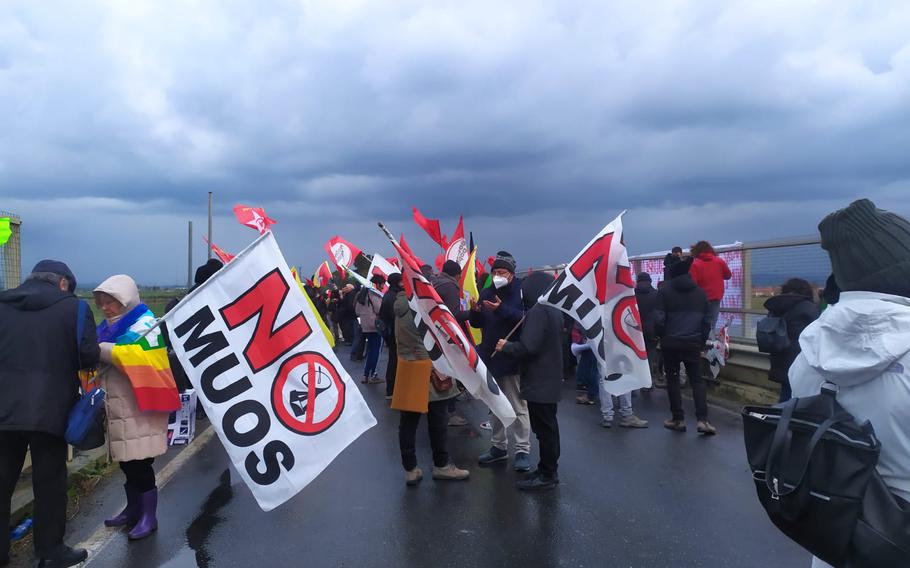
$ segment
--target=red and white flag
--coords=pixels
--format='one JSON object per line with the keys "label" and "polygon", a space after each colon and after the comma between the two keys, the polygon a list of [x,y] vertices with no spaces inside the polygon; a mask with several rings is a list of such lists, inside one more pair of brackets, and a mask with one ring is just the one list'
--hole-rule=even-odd
{"label": "red and white flag", "polygon": [[401,258],[403,284],[414,319],[435,368],[440,373],[459,380],[471,395],[483,401],[504,425],[509,425],[517,418],[514,410],[483,362],[462,327],[439,297],[434,288],[422,275],[417,261],[386,231],[387,236]]}
{"label": "red and white flag", "polygon": [[456,230],[448,244],[445,254],[445,260],[452,260],[458,263],[461,268],[464,269],[468,261],[470,255],[470,251],[467,243],[465,239],[464,230],[463,217],[460,217]]}
{"label": "red and white flag", "polygon": [[251,207],[239,204],[232,208],[239,223],[252,228],[263,234],[269,230],[270,226],[278,222],[268,217],[263,208]]}
{"label": "red and white flag", "polygon": [[336,235],[329,240],[324,246],[329,256],[334,262],[339,269],[347,268],[353,266],[356,258],[361,252],[359,248],[341,237]]}
{"label": "red and white flag", "polygon": [[214,254],[225,264],[229,263],[229,262],[235,258],[235,255],[230,254],[225,251],[213,243],[209,243],[208,238],[203,234],[203,239],[207,245],[210,245]]}
{"label": "red and white flag", "polygon": [[606,391],[614,395],[621,395],[636,389],[651,387],[651,378],[639,311],[634,292],[635,283],[623,238],[622,213],[609,224],[580,252],[538,301],[543,304],[552,306],[568,314],[580,323],[600,367]]}

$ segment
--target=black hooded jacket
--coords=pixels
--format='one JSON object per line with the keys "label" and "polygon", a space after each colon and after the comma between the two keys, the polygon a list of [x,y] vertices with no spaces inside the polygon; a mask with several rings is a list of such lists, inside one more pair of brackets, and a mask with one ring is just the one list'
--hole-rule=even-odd
{"label": "black hooded jacket", "polygon": [[658,292],[655,314],[656,331],[661,340],[661,346],[665,349],[694,350],[703,350],[709,335],[711,323],[708,306],[708,301],[704,291],[696,285],[691,276],[687,272],[675,277]]}
{"label": "black hooded jacket", "polygon": [[17,288],[0,293],[0,406],[0,430],[44,432],[63,437],[68,415],[78,396],[78,369],[94,367],[98,363],[99,353],[94,320],[90,310],[86,310],[81,345],[77,345],[77,299],[71,292],[64,292],[50,283],[30,279]]}
{"label": "black hooded jacket", "polygon": [[520,396],[530,402],[543,403],[557,403],[560,399],[563,370],[563,342],[562,337],[563,321],[562,312],[551,306],[538,304],[537,301],[540,296],[554,280],[554,276],[541,272],[536,272],[523,279],[521,286],[524,307],[527,310],[519,339],[506,343],[503,352],[519,360],[520,370]]}
{"label": "black hooded jacket", "polygon": [[635,293],[642,324],[644,337],[647,345],[651,346],[655,340],[656,332],[656,311],[658,303],[658,291],[654,289],[650,282],[644,281],[636,284]]}
{"label": "black hooded jacket", "polygon": [[769,380],[780,383],[788,382],[788,373],[789,369],[801,351],[798,340],[804,329],[819,317],[820,313],[818,306],[808,297],[796,294],[782,294],[768,299],[764,305],[770,315],[783,318],[786,323],[790,344],[786,351],[769,353],[770,365]]}

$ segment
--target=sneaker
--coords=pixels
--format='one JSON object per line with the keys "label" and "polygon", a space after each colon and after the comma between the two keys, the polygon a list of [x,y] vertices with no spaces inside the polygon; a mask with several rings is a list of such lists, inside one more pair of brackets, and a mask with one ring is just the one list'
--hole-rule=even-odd
{"label": "sneaker", "polygon": [[665,428],[679,432],[686,432],[687,428],[684,420],[674,420],[672,418],[664,421],[664,426]]}
{"label": "sneaker", "polygon": [[627,428],[648,428],[648,421],[638,418],[635,414],[623,417],[619,420],[619,426]]}
{"label": "sneaker", "polygon": [[448,422],[448,427],[460,427],[468,425],[468,420],[458,415],[454,414],[449,417]]}
{"label": "sneaker", "polygon": [[613,420],[603,419],[602,419],[600,423],[600,426],[604,428],[612,428],[613,422]]}
{"label": "sneaker", "polygon": [[663,376],[659,376],[654,379],[653,384],[655,388],[666,388],[667,384],[666,380]]}
{"label": "sneaker", "polygon": [[407,486],[415,486],[422,480],[423,476],[422,470],[418,466],[413,469],[405,472],[405,480]]}
{"label": "sneaker", "polygon": [[698,433],[706,435],[716,435],[717,432],[715,427],[705,420],[706,421],[697,421],[697,429]]}
{"label": "sneaker", "polygon": [[450,463],[443,467],[435,467],[434,465],[432,476],[434,480],[467,480],[470,476],[470,471],[458,468],[454,463]]}
{"label": "sneaker", "polygon": [[492,430],[492,425],[490,421],[483,421],[479,426],[481,429],[486,430]]}
{"label": "sneaker", "polygon": [[582,394],[576,398],[576,403],[582,405],[593,405],[597,402],[589,398],[587,394]]}
{"label": "sneaker", "polygon": [[478,463],[484,465],[506,460],[508,459],[508,451],[500,449],[493,446],[485,453],[478,457]]}
{"label": "sneaker", "polygon": [[368,384],[369,380],[367,377],[365,377],[361,380],[361,384]]}
{"label": "sneaker", "polygon": [[88,556],[88,552],[84,549],[77,549],[69,547],[65,545],[61,545],[58,551],[52,557],[40,559],[36,565],[40,568],[64,568],[80,564],[86,560]]}
{"label": "sneaker", "polygon": [[385,400],[392,400],[392,395],[386,395],[385,398]]}
{"label": "sneaker", "polygon": [[529,476],[525,479],[518,482],[517,485],[518,489],[525,491],[539,491],[553,489],[559,482],[558,477],[552,476],[547,476],[545,477],[535,472],[533,475]]}
{"label": "sneaker", "polygon": [[514,461],[514,470],[518,472],[527,472],[531,470],[531,465],[528,453],[522,452],[515,454]]}
{"label": "sneaker", "polygon": [[373,377],[368,380],[369,385],[370,384],[379,384],[384,382],[384,379],[382,379],[378,377]]}

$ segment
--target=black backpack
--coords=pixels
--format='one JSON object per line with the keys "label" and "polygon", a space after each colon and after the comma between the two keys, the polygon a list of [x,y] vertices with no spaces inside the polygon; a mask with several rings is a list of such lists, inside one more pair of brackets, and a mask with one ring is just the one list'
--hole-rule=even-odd
{"label": "black backpack", "polygon": [[759,351],[763,353],[769,353],[782,352],[788,349],[791,343],[789,337],[787,323],[783,317],[769,315],[760,320],[757,325],[756,337]]}
{"label": "black backpack", "polygon": [[836,400],[836,387],[826,382],[820,395],[796,399],[771,407],[746,406],[742,411],[746,451],[759,499],[770,519],[783,533],[817,557],[837,568],[864,568],[910,566],[910,504],[892,494],[875,469],[880,451],[880,444],[870,423],[859,424]]}

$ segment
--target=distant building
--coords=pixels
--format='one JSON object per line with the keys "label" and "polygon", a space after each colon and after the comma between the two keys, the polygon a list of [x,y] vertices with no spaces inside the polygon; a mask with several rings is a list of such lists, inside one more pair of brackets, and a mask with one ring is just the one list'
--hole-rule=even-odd
{"label": "distant building", "polygon": [[0,247],[0,291],[18,286],[21,282],[21,219],[17,216],[11,213],[0,210],[0,218],[5,217],[10,217],[10,228],[12,233],[6,244]]}

